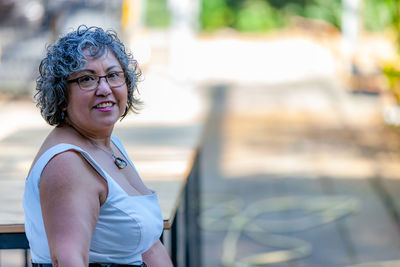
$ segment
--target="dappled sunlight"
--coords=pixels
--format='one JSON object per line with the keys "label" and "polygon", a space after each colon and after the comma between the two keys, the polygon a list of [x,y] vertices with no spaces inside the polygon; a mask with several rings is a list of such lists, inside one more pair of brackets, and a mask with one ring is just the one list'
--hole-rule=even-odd
{"label": "dappled sunlight", "polygon": [[[312,178],[329,177],[351,179],[365,179],[377,176],[392,178],[397,178],[400,170],[398,163],[400,159],[399,141],[396,133],[384,128],[382,122],[370,118],[368,128],[364,123],[362,129],[349,125],[338,115],[334,116],[324,113],[303,112],[295,113],[281,111],[277,113],[271,112],[263,114],[257,113],[252,116],[238,114],[228,119],[224,126],[224,137],[221,160],[224,177],[229,178],[243,178],[263,174],[297,177],[308,177]],[[381,139],[386,137],[385,142]]]}
{"label": "dappled sunlight", "polygon": [[300,177],[319,178],[324,177],[347,178],[369,178],[374,176],[376,172],[376,167],[373,160],[363,159],[359,159],[349,156],[326,152],[319,154],[314,152],[313,155],[307,153],[298,155],[296,153],[286,154],[281,154],[277,153],[271,154],[266,153],[260,154],[254,153],[250,151],[240,150],[235,152],[231,151],[225,151],[230,155],[223,159],[227,163],[223,165],[224,171],[224,175],[228,178],[239,178],[243,179],[257,175],[276,175],[284,177]]}

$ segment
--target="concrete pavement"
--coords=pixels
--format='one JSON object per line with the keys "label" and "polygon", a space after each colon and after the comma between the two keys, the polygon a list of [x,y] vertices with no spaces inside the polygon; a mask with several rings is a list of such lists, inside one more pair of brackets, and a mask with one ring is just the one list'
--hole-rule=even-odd
{"label": "concrete pavement", "polygon": [[[249,266],[308,266],[374,266],[399,265],[398,251],[400,246],[398,191],[400,183],[398,162],[400,154],[399,131],[383,124],[378,96],[343,94],[334,80],[317,78],[297,82],[267,86],[220,85],[213,87],[212,102],[203,151],[203,215],[202,219],[203,235],[203,266],[235,266],[240,263]],[[341,102],[344,96],[346,103]]]}

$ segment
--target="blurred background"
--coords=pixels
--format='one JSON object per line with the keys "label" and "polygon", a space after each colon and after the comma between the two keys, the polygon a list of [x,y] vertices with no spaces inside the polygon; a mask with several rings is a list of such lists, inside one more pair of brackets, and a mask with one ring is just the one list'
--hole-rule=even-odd
{"label": "blurred background", "polygon": [[[133,51],[143,68],[159,65],[167,65],[178,70],[179,74],[169,73],[183,80],[198,81],[210,78],[217,80],[240,81],[277,82],[281,77],[271,77],[266,70],[262,75],[259,67],[267,67],[268,63],[263,61],[266,53],[274,54],[271,49],[263,48],[262,44],[267,41],[295,39],[313,42],[325,51],[325,59],[315,54],[310,62],[297,70],[301,72],[316,71],[322,73],[335,72],[348,90],[378,93],[386,86],[380,77],[382,73],[390,76],[389,69],[394,68],[394,58],[397,53],[398,31],[398,12],[397,2],[393,0],[380,1],[376,0],[212,0],[175,1],[169,0],[102,1],[98,0],[52,0],[0,0],[1,46],[1,76],[2,84],[0,90],[3,96],[15,96],[31,95],[34,88],[32,81],[37,75],[37,63],[45,51],[45,46],[52,43],[60,36],[82,24],[95,25],[116,30]],[[233,61],[240,63],[243,69],[248,69],[247,74],[237,70],[226,69]],[[289,48],[289,55],[301,59],[301,47],[295,51]],[[318,61],[330,64],[322,70],[316,65]],[[280,65],[290,65],[282,58]],[[256,50],[245,49],[247,43]],[[202,53],[209,55],[206,61]],[[268,61],[277,59],[268,56]],[[288,68],[298,68],[291,66],[284,66]],[[190,62],[192,58],[197,62]]]}
{"label": "blurred background", "polygon": [[[201,180],[202,204],[201,222],[202,266],[273,266],[400,266],[400,131],[400,66],[399,61],[400,23],[400,2],[396,0],[79,0],[0,0],[0,102],[4,108],[0,113],[0,141],[24,129],[48,128],[32,101],[39,64],[46,51],[46,47],[59,37],[82,24],[114,29],[132,52],[143,70],[144,78],[138,87],[145,106],[141,114],[127,118],[123,123],[135,125],[189,125],[195,123],[203,127],[203,139],[198,142],[201,150]],[[19,258],[4,252],[0,255],[0,266],[18,266]]]}

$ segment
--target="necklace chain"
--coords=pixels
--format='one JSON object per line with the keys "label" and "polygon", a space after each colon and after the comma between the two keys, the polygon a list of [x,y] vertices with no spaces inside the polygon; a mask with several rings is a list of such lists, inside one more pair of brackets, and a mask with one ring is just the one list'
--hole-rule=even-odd
{"label": "necklace chain", "polygon": [[89,138],[84,135],[81,133],[74,127],[68,123],[68,125],[84,138],[88,140],[92,145],[98,148],[107,154],[111,156],[113,160],[115,165],[120,169],[124,169],[127,165],[126,161],[123,159],[119,157],[116,157],[113,152],[110,152],[104,149],[100,146],[98,145]]}
{"label": "necklace chain", "polygon": [[115,160],[116,157],[113,152],[110,152],[104,149],[100,146],[98,145],[88,138],[87,138],[90,143],[98,148],[108,154]]}

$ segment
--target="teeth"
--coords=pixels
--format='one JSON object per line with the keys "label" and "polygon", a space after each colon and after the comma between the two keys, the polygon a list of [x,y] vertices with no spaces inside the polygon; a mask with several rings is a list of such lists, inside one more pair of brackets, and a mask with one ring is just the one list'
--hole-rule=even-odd
{"label": "teeth", "polygon": [[111,107],[112,105],[112,103],[110,102],[106,102],[108,103],[102,103],[96,106],[98,108],[102,108]]}

